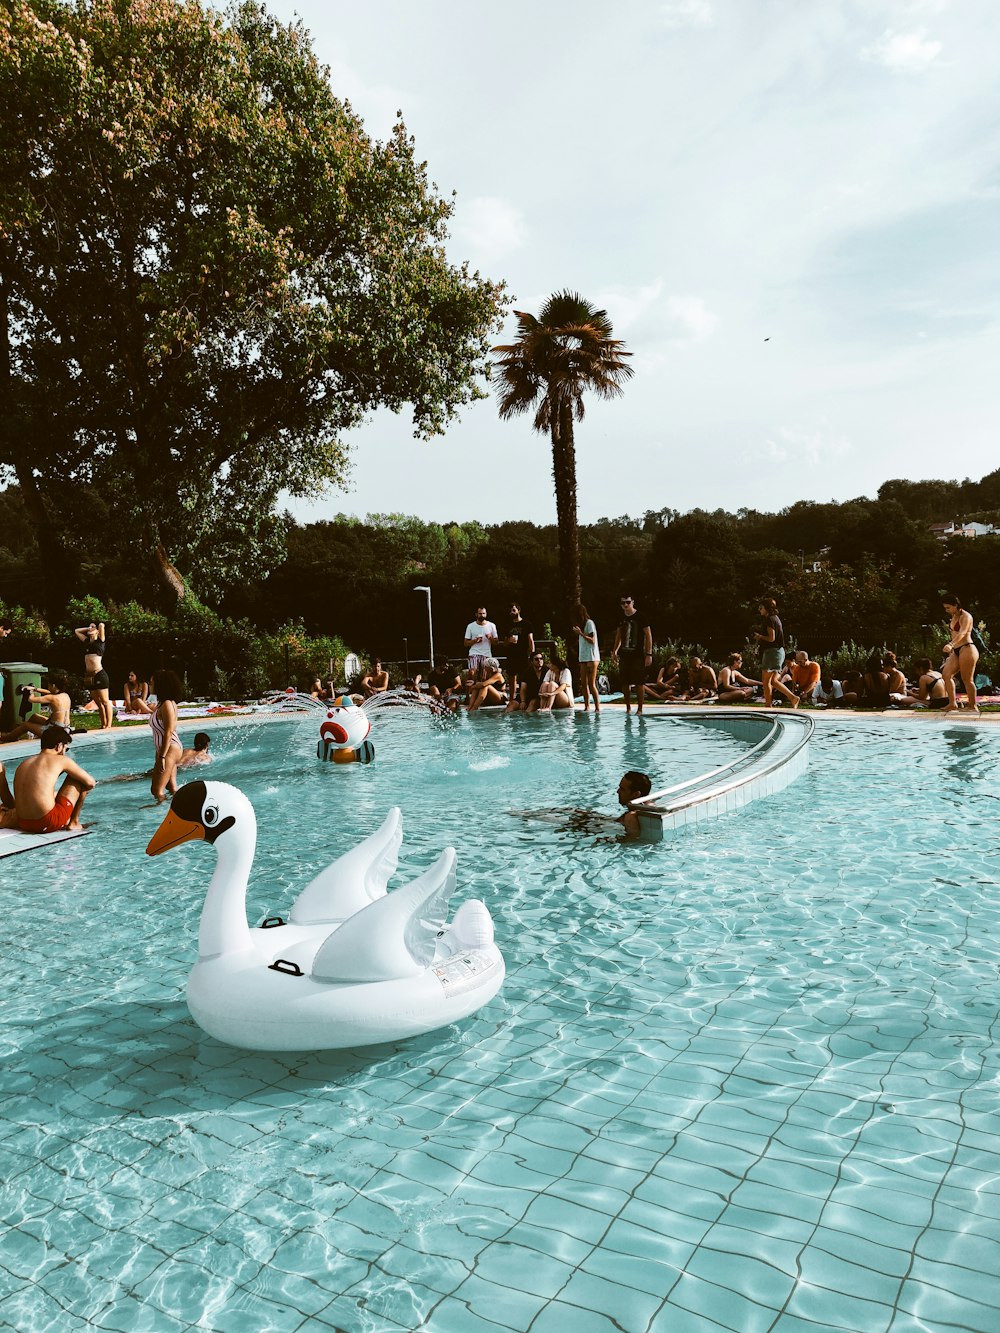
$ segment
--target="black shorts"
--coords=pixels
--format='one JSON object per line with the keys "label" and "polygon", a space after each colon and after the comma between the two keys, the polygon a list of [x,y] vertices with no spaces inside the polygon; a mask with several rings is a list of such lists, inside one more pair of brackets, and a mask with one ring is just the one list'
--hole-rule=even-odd
{"label": "black shorts", "polygon": [[626,652],[621,652],[619,656],[621,683],[625,685],[639,685],[644,683],[645,669],[645,656],[640,650],[630,650]]}
{"label": "black shorts", "polygon": [[91,681],[90,688],[93,690],[108,689],[110,686],[110,681],[108,673],[105,669],[103,669],[93,674]]}

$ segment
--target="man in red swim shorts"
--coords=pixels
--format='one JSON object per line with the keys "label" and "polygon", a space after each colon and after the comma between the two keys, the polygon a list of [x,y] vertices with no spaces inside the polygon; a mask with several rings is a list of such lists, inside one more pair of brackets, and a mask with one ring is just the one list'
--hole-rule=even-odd
{"label": "man in red swim shorts", "polygon": [[[50,725],[41,733],[39,753],[22,761],[16,770],[13,794],[8,786],[2,763],[0,766],[0,802],[14,811],[6,810],[0,825],[38,834],[81,828],[79,816],[86,795],[95,785],[94,780],[66,754],[72,735],[66,727]],[[64,780],[56,793],[56,786],[61,776]]]}

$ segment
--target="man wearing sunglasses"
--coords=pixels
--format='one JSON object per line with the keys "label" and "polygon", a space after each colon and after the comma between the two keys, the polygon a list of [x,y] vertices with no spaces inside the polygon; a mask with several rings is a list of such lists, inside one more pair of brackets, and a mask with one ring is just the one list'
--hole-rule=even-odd
{"label": "man wearing sunglasses", "polygon": [[520,709],[526,712],[536,712],[539,706],[539,689],[545,674],[545,656],[539,652],[533,652],[528,659],[527,669],[521,683],[518,695],[511,694],[511,702],[507,711],[516,711]]}
{"label": "man wearing sunglasses", "polygon": [[617,626],[611,660],[620,666],[621,684],[625,699],[627,715],[631,713],[631,688],[635,684],[637,697],[637,714],[642,715],[647,669],[652,665],[652,637],[650,625],[644,623],[635,606],[634,597],[628,593],[621,596],[622,620]]}

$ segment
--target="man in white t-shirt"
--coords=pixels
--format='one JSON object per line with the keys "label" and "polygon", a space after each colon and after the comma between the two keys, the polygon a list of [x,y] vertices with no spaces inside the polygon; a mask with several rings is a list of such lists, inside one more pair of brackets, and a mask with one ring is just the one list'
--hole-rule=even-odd
{"label": "man in white t-shirt", "polygon": [[498,641],[498,633],[496,625],[487,618],[486,607],[478,607],[476,614],[476,619],[466,627],[464,640],[469,662],[470,669],[475,670],[482,658],[495,656],[495,647]]}

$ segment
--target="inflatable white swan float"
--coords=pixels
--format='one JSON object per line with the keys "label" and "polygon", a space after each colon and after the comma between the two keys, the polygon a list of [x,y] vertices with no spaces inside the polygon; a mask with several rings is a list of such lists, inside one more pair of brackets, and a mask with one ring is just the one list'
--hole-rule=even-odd
{"label": "inflatable white swan float", "polygon": [[235,787],[221,782],[195,781],[181,787],[146,853],[153,856],[197,838],[212,844],[218,857],[201,916],[198,960],[188,977],[187,998],[192,1016],[206,1032],[224,1042],[247,1049],[293,1051],[352,1047],[406,1038],[442,1027],[475,1012],[498,992],[505,976],[504,960],[494,941],[493,921],[483,901],[466,900],[446,925],[447,902],[455,886],[455,851],[449,848],[418,878],[389,894],[386,885],[396,868],[402,836],[401,813],[394,807],[378,830],[322,871],[296,898],[287,921],[273,917],[254,930],[247,925],[245,895],[256,844],[256,818],[250,801]]}

